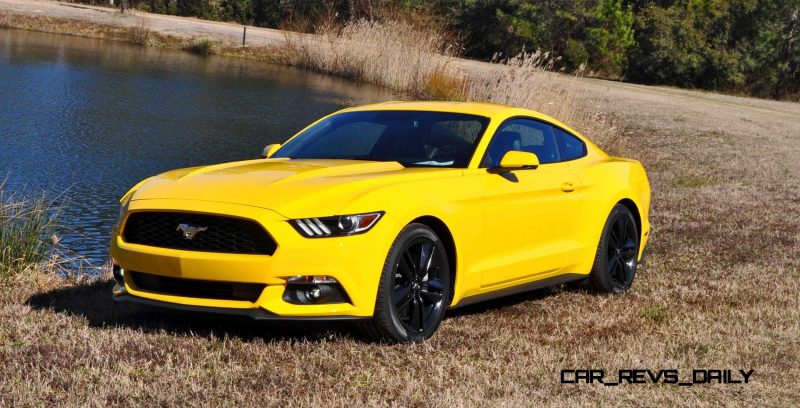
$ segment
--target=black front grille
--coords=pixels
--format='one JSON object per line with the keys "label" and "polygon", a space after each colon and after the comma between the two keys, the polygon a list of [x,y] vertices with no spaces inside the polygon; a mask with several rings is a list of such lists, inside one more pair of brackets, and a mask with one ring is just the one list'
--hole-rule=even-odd
{"label": "black front grille", "polygon": [[197,298],[228,300],[239,300],[255,302],[267,285],[259,284],[222,282],[198,280],[175,278],[129,271],[132,279],[137,288],[145,292]]}
{"label": "black front grille", "polygon": [[[130,215],[124,227],[123,238],[126,242],[157,247],[195,251],[246,254],[259,254],[272,255],[276,249],[276,243],[262,227],[256,221],[223,216],[193,213],[171,212],[139,212]],[[199,229],[191,239],[185,238],[181,225]]]}

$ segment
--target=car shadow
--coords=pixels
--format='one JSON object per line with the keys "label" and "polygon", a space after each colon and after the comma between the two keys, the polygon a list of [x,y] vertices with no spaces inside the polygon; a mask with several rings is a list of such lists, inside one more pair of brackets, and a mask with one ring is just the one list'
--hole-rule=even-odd
{"label": "car shadow", "polygon": [[[213,337],[232,336],[244,340],[261,339],[267,341],[313,341],[328,340],[338,337],[368,342],[351,322],[316,322],[312,325],[300,322],[272,322],[254,321],[246,318],[193,313],[154,308],[133,304],[120,305],[112,300],[113,281],[97,279],[88,282],[58,288],[31,296],[26,303],[32,308],[38,310],[49,310],[86,319],[90,327],[109,328],[124,327],[152,333],[165,332],[177,335]],[[489,300],[449,310],[444,319],[494,312],[526,302],[540,300],[552,295],[555,291],[564,290],[561,286],[536,290]]]}
{"label": "car shadow", "polygon": [[447,312],[445,319],[456,317],[495,312],[502,312],[503,309],[515,306],[522,303],[539,300],[552,296],[556,291],[565,290],[575,290],[570,288],[565,288],[561,286],[554,286],[520,293],[491,299],[468,305],[454,308]]}
{"label": "car shadow", "polygon": [[26,302],[31,308],[39,310],[49,310],[86,319],[90,327],[105,328],[125,327],[148,332],[166,332],[177,335],[208,336],[233,336],[244,340],[261,339],[267,341],[295,340],[300,341],[316,341],[333,337],[347,337],[360,340],[359,334],[352,325],[340,322],[315,322],[313,326],[297,322],[262,322],[240,317],[221,316],[184,312],[153,308],[134,304],[118,304],[112,300],[113,280],[97,280],[59,288],[31,296]]}

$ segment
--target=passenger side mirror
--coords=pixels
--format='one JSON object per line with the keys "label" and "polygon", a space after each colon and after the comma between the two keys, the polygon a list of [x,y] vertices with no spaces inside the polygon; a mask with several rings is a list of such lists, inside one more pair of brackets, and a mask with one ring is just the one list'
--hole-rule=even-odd
{"label": "passenger side mirror", "polygon": [[499,166],[489,168],[488,171],[494,174],[503,173],[515,170],[536,169],[540,164],[539,160],[536,154],[529,152],[511,150],[511,151],[506,152],[500,162]]}
{"label": "passenger side mirror", "polygon": [[261,158],[264,159],[271,157],[282,145],[280,144],[271,144],[266,146],[263,150]]}

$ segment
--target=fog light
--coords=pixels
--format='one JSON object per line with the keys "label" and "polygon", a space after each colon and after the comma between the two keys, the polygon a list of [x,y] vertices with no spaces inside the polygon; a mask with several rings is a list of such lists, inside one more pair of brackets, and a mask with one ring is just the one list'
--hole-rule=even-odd
{"label": "fog light", "polygon": [[283,295],[283,300],[288,303],[297,304],[318,304],[341,303],[349,303],[350,301],[345,291],[335,278],[325,275],[304,275],[302,276],[293,276],[286,279],[286,288]]}
{"label": "fog light", "polygon": [[124,276],[125,270],[115,263],[112,267],[112,270],[113,276],[115,280],[120,286],[124,286],[125,285],[124,280]]}
{"label": "fog light", "polygon": [[314,302],[318,302],[320,300],[322,291],[320,287],[316,285],[314,285],[307,289],[305,293],[308,299]]}

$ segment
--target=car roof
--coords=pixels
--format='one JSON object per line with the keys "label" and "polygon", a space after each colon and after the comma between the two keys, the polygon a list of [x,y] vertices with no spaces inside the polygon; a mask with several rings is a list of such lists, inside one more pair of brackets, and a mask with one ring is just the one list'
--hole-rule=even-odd
{"label": "car roof", "polygon": [[470,114],[490,117],[507,110],[515,109],[513,107],[506,105],[492,103],[478,102],[454,102],[432,101],[392,101],[382,103],[372,104],[355,107],[345,110],[348,111],[365,111],[388,110],[402,110],[423,111],[448,112]]}
{"label": "car roof", "polygon": [[554,118],[536,111],[516,107],[497,103],[479,102],[455,102],[433,101],[391,101],[388,102],[366,105],[345,109],[339,112],[377,111],[390,110],[427,111],[438,112],[447,112],[476,115],[491,118],[501,118],[516,116],[526,116],[546,121],[560,126],[569,128],[569,126]]}

